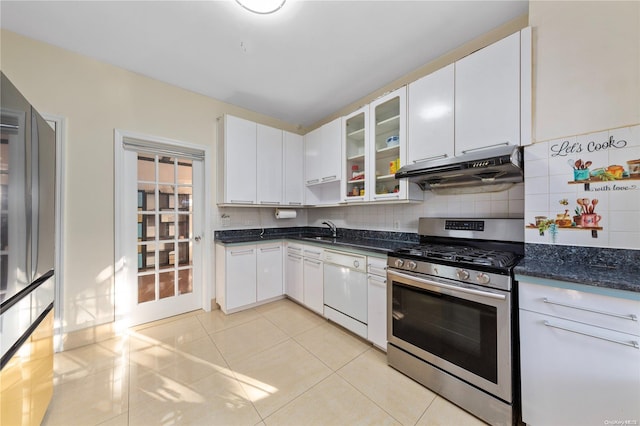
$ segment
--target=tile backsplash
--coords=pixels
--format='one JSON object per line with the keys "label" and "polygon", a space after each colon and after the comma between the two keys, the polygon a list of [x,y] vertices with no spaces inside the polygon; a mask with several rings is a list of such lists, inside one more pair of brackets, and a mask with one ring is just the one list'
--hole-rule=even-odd
{"label": "tile backsplash", "polygon": [[529,243],[537,243],[633,249],[640,249],[640,125],[636,125],[537,143],[525,148],[525,240]]}
{"label": "tile backsplash", "polygon": [[487,193],[448,195],[437,194],[430,191],[424,192],[424,201],[420,202],[393,204],[372,204],[356,206],[327,207],[306,209],[297,209],[298,216],[294,219],[276,220],[274,216],[274,209],[259,208],[229,207],[219,208],[214,211],[213,223],[216,230],[233,229],[303,226],[321,226],[322,221],[330,219],[339,227],[368,230],[385,231],[418,232],[418,217],[462,217],[466,218],[487,217],[503,217],[522,218],[524,214],[524,184],[519,183],[504,191]]}
{"label": "tile backsplash", "polygon": [[451,195],[437,194],[431,191],[424,191],[424,201],[415,203],[354,206],[308,209],[308,226],[319,226],[323,220],[331,219],[337,226],[356,229],[385,230],[408,232],[418,232],[418,217],[460,217],[464,218],[497,217],[523,218],[524,214],[524,184],[515,184],[511,189],[497,192]]}

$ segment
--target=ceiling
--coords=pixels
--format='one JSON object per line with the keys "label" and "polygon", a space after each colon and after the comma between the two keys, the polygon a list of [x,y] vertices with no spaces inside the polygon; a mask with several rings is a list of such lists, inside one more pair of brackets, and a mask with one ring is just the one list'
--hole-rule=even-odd
{"label": "ceiling", "polygon": [[192,1],[14,1],[1,0],[0,5],[0,23],[2,28],[76,52],[162,81],[296,125],[308,127],[482,34],[528,12],[528,1],[449,1],[331,1],[289,0],[278,13],[270,15],[252,14],[232,0]]}

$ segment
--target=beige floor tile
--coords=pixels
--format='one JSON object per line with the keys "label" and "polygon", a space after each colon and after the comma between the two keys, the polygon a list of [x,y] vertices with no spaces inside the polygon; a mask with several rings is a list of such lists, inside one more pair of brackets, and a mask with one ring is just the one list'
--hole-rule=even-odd
{"label": "beige floor tile", "polygon": [[142,363],[138,364],[134,361],[135,357],[133,353],[130,369],[130,404],[134,405],[154,400],[165,400],[177,403],[181,401],[182,396],[191,394],[190,385],[212,375],[221,374],[235,381],[235,377],[213,345],[208,337],[201,343],[203,347],[211,349],[217,355],[213,356],[206,355],[201,358],[189,354],[181,353],[174,357],[172,362],[162,369],[150,367]]}
{"label": "beige floor tile", "polygon": [[313,328],[294,337],[294,339],[329,366],[334,371],[340,368],[371,347],[369,344],[345,331],[333,324],[326,322],[323,325]]}
{"label": "beige floor tile", "polygon": [[290,336],[294,336],[310,329],[328,322],[318,315],[290,301],[287,303],[275,303],[276,307],[262,312],[262,315]]}
{"label": "beige floor tile", "polygon": [[186,384],[191,384],[199,380],[212,374],[217,373],[222,370],[228,370],[226,363],[222,363],[221,365],[200,360],[189,359],[185,359],[159,371],[159,373],[170,379]]}
{"label": "beige floor tile", "polygon": [[[248,397],[243,387],[239,381],[230,379],[231,370],[227,372],[210,376],[195,383],[192,388],[201,394],[207,402],[207,408],[204,412],[198,413],[198,417],[194,417],[194,424],[212,424],[211,419],[215,419],[215,424],[226,425],[254,425],[258,423],[262,420],[254,406]],[[198,419],[203,419],[202,423],[198,422]]]}
{"label": "beige floor tile", "polygon": [[387,365],[386,355],[377,349],[371,348],[338,371],[339,375],[404,425],[414,425],[436,397],[436,394],[400,373]]}
{"label": "beige floor tile", "polygon": [[243,311],[227,315],[226,315],[220,310],[214,310],[210,312],[203,312],[197,315],[197,318],[208,333],[212,333],[236,326],[253,320],[259,318],[260,314],[253,309]]}
{"label": "beige floor tile", "polygon": [[158,325],[151,325],[143,329],[131,330],[129,334],[134,338],[130,338],[130,346],[131,350],[136,350],[149,345],[153,345],[158,342],[162,342],[174,346],[178,346],[203,337],[207,335],[206,331],[198,319],[196,315],[189,315],[170,322],[164,322]]}
{"label": "beige floor tile", "polygon": [[285,333],[262,316],[246,323],[230,328],[210,334],[216,346],[220,351],[227,362],[230,364],[235,360],[242,359],[274,346],[283,341],[289,339]]}
{"label": "beige floor tile", "polygon": [[330,369],[297,343],[292,340],[288,340],[278,345],[240,361],[231,363],[232,368],[248,396],[263,418],[269,415],[309,389],[332,373]]}
{"label": "beige floor tile", "polygon": [[209,425],[217,424],[224,425],[252,425],[258,423],[261,419],[240,385],[230,372],[209,375],[189,386],[185,386],[158,376],[155,383],[162,386],[156,389],[147,389],[145,397],[131,403],[129,411],[129,425],[176,424]]}
{"label": "beige floor tile", "polygon": [[487,426],[484,422],[453,404],[442,397],[438,396],[429,407],[424,414],[416,424],[416,426],[453,426],[457,425],[472,426]]}
{"label": "beige floor tile", "polygon": [[147,370],[145,374],[132,374],[130,377],[130,395],[129,400],[130,410],[134,407],[158,403],[177,404],[183,402],[183,399],[190,400],[197,398],[187,385],[168,377],[160,372],[152,370]]}
{"label": "beige floor tile", "polygon": [[263,314],[270,311],[277,310],[284,308],[298,308],[308,312],[312,312],[307,309],[298,303],[290,299],[285,297],[285,298],[272,302],[266,304],[260,305],[252,309],[259,313]]}
{"label": "beige floor tile", "polygon": [[369,425],[395,425],[399,423],[361,393],[337,375],[333,374],[295,400],[265,419],[266,426],[289,425]]}
{"label": "beige floor tile", "polygon": [[112,369],[103,370],[78,380],[68,381],[55,386],[53,396],[42,425],[95,425],[112,418],[128,410],[128,398],[129,394],[128,375],[123,365]]}
{"label": "beige floor tile", "polygon": [[99,423],[99,426],[128,426],[128,418],[129,414],[128,411],[125,412],[101,423]]}
{"label": "beige floor tile", "polygon": [[57,354],[54,358],[54,384],[59,384],[89,376],[103,370],[124,366],[128,365],[128,339],[124,336],[62,352]]}
{"label": "beige floor tile", "polygon": [[141,367],[158,370],[164,369],[172,365],[188,361],[207,363],[218,365],[227,366],[222,356],[209,336],[208,336],[182,344],[176,347],[158,341],[155,345],[131,351],[130,356],[130,361],[134,368]]}

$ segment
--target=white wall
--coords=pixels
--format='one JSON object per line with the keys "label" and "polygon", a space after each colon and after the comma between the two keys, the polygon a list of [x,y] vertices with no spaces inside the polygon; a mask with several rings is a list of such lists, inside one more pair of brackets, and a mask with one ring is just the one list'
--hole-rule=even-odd
{"label": "white wall", "polygon": [[543,141],[637,124],[640,120],[640,1],[530,1],[529,22],[533,28],[534,46],[534,141]]}

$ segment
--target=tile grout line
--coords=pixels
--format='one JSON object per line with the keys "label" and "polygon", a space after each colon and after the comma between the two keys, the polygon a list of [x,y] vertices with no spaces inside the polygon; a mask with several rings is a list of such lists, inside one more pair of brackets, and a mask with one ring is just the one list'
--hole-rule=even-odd
{"label": "tile grout line", "polygon": [[[237,373],[231,365],[228,360],[220,349],[216,344],[212,336],[213,333],[209,333],[203,325],[203,327],[207,336],[221,356],[243,394],[245,399],[250,403],[253,409],[256,413],[260,419],[260,422],[256,423],[256,425],[264,421],[264,419],[257,408],[253,400],[249,396],[237,375]],[[237,325],[244,325],[254,320],[250,320]],[[228,330],[235,327],[230,327],[219,331]]]}
{"label": "tile grout line", "polygon": [[[389,412],[383,407],[359,389],[345,377],[340,374],[340,370],[342,370],[350,364],[354,362],[358,359],[362,357],[368,352],[375,349],[372,345],[372,347],[363,352],[355,357],[350,361],[346,364],[334,372],[350,386],[384,412],[390,417],[400,424],[404,425],[401,421],[396,418],[393,414]],[[423,416],[421,415],[418,420]]]}

